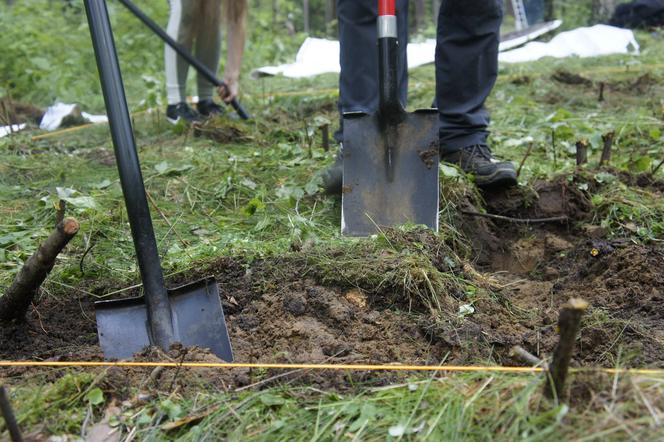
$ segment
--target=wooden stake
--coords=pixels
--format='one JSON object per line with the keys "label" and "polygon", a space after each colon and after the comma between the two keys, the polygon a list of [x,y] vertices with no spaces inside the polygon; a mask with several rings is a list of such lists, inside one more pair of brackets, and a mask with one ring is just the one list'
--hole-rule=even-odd
{"label": "wooden stake", "polygon": [[17,423],[9,401],[9,399],[4,386],[0,386],[0,410],[4,419],[12,442],[22,442],[23,440]]}
{"label": "wooden stake", "polygon": [[561,400],[563,397],[566,378],[580,324],[581,318],[588,306],[587,302],[578,298],[571,298],[568,303],[563,306],[560,312],[558,321],[559,335],[559,342],[554,352],[553,359],[548,370],[549,380],[545,385],[545,395],[550,398],[554,398]]}
{"label": "wooden stake", "polygon": [[528,148],[524,156],[521,161],[517,170],[517,177],[519,177],[523,166],[530,155],[532,151],[534,143],[532,142],[528,144]]}
{"label": "wooden stake", "polygon": [[603,144],[603,148],[599,165],[601,166],[609,164],[611,159],[611,152],[615,134],[614,130],[602,135]]}
{"label": "wooden stake", "polygon": [[605,84],[604,82],[600,82],[599,85],[599,93],[598,100],[599,102],[603,102],[604,100],[604,96]]}
{"label": "wooden stake", "polygon": [[587,149],[589,144],[587,139],[581,139],[576,144],[576,161],[577,167],[587,163]]}
{"label": "wooden stake", "polygon": [[58,224],[56,228],[34,254],[29,258],[16,276],[11,285],[0,299],[0,321],[9,321],[15,319],[23,319],[39,288],[53,267],[57,256],[80,229],[79,222],[72,218],[67,218]]}
{"label": "wooden stake", "polygon": [[330,144],[329,135],[329,124],[325,124],[321,126],[322,143],[324,151],[329,151]]}

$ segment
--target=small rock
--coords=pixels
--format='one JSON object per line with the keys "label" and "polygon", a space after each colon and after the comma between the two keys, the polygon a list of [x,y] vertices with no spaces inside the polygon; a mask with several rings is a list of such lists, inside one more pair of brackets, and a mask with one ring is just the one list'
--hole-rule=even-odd
{"label": "small rock", "polygon": [[582,227],[584,231],[585,235],[592,239],[599,239],[603,238],[608,234],[607,229],[601,226],[587,224]]}
{"label": "small rock", "polygon": [[552,280],[557,279],[560,275],[559,271],[556,268],[552,267],[546,267],[543,272],[543,275],[546,280]]}
{"label": "small rock", "polygon": [[288,312],[296,316],[300,316],[304,314],[306,310],[307,306],[307,301],[303,294],[297,293],[289,293],[284,297],[283,304],[283,308]]}
{"label": "small rock", "polygon": [[556,253],[572,249],[575,246],[568,241],[556,235],[548,234],[545,238],[545,243],[548,250],[552,252]]}
{"label": "small rock", "polygon": [[356,307],[363,309],[367,307],[367,299],[363,292],[356,288],[348,291],[344,296],[347,301]]}

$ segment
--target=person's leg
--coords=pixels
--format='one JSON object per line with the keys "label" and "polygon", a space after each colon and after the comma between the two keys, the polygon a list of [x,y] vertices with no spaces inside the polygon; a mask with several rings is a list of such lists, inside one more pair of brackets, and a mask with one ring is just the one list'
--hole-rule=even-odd
{"label": "person's leg", "polygon": [[496,81],[498,66],[499,31],[502,19],[502,0],[443,0],[438,19],[436,58],[436,99],[439,109],[440,128],[439,132],[441,160],[459,164],[465,171],[475,173],[476,183],[481,186],[508,185],[517,183],[513,164],[494,159],[487,145],[489,114],[484,105]]}
{"label": "person's leg", "polygon": [[[221,0],[198,0],[200,3],[198,10],[197,25],[195,47],[195,56],[207,67],[213,72],[217,72],[219,64],[221,47]],[[200,74],[197,77],[197,84],[199,101],[211,100],[213,96],[214,86]]]}
{"label": "person's leg", "polygon": [[444,0],[439,11],[436,56],[436,96],[440,114],[440,130],[441,152],[448,153],[469,145],[486,143],[488,134],[489,116],[484,104],[495,83],[498,70],[498,55],[499,31],[502,18],[502,2],[498,0]]}
{"label": "person's leg", "polygon": [[[340,58],[341,70],[339,84],[340,95],[339,106],[340,112],[359,112],[372,113],[376,111],[378,106],[378,64],[377,35],[377,2],[373,0],[338,0],[337,5],[339,26]],[[407,64],[408,18],[408,0],[397,0],[398,31],[400,46],[398,57],[398,62],[400,89],[400,98],[404,106],[406,105],[408,84]]]}
{"label": "person's leg", "polygon": [[[190,50],[193,42],[193,13],[196,0],[169,0],[170,8],[169,20],[166,33],[188,50]],[[166,43],[164,52],[165,66],[165,70],[168,104],[174,105],[185,101],[186,95],[186,82],[189,65],[185,60],[178,56],[176,52]]]}
{"label": "person's leg", "polygon": [[[168,105],[166,115],[169,121],[176,124],[181,118],[192,123],[200,117],[186,103],[186,83],[189,64],[185,60],[178,56],[176,52],[166,44],[164,53],[167,96]],[[196,0],[170,0],[170,12],[167,33],[189,51],[193,41],[193,14]]]}
{"label": "person's leg", "polygon": [[[323,186],[327,194],[341,194],[343,164],[342,160],[343,122],[343,112],[354,112],[374,113],[378,107],[378,72],[377,23],[378,9],[376,0],[337,0],[337,9],[339,26],[340,58],[339,102],[340,128],[334,133],[334,139],[342,146],[335,162],[323,175]],[[400,99],[405,108],[407,101],[408,80],[407,61],[408,22],[408,0],[396,0],[396,6],[398,37],[400,45],[398,54],[399,86]]]}

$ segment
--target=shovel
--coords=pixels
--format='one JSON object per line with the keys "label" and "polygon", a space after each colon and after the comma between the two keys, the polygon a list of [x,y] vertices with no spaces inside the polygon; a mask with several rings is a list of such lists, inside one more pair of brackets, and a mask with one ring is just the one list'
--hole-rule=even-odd
{"label": "shovel", "polygon": [[166,290],[137,153],[105,0],[84,0],[85,6],[107,111],[119,174],[144,290],[144,297],[99,302],[95,303],[97,325],[101,348],[107,359],[126,359],[150,344],[158,346],[167,351],[172,343],[179,342],[186,346],[196,346],[208,348],[221,359],[231,362],[233,357],[217,285],[213,277],[171,290]]}
{"label": "shovel", "polygon": [[438,172],[439,162],[438,139],[438,110],[431,108],[418,110],[407,114],[398,98],[397,53],[398,48],[395,0],[378,0],[379,109],[375,114],[355,113],[345,113],[343,125],[343,174],[341,230],[343,234],[351,236],[366,236],[380,231],[382,227],[396,226],[408,223],[425,225],[434,230],[438,231],[438,209],[439,195]]}
{"label": "shovel", "polygon": [[[159,26],[136,6],[129,0],[119,0],[122,4],[158,36],[192,66],[204,77],[212,84],[217,87],[221,86],[226,87],[226,83],[216,77],[214,73],[206,66],[193,56],[181,45],[172,38]],[[240,118],[244,120],[249,120],[250,116],[237,100],[233,99],[230,104],[235,110]]]}

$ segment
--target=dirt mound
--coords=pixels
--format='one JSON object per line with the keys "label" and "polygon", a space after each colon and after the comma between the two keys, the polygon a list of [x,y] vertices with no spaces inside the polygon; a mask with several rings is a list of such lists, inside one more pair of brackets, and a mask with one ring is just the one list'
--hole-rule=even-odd
{"label": "dirt mound", "polygon": [[0,125],[18,124],[25,123],[32,123],[39,124],[40,121],[44,113],[44,111],[32,105],[12,100],[8,97],[0,98]]}
{"label": "dirt mound", "polygon": [[[169,281],[172,286],[213,274],[217,279],[237,362],[350,363],[473,364],[490,360],[504,364],[521,363],[509,357],[509,349],[518,343],[537,355],[551,354],[557,340],[556,324],[559,307],[571,297],[584,297],[592,305],[584,319],[575,364],[610,366],[623,362],[631,366],[664,366],[660,356],[664,350],[664,248],[659,244],[637,244],[624,240],[610,240],[578,227],[588,218],[590,202],[574,183],[568,180],[535,183],[532,188],[485,194],[487,212],[518,218],[568,216],[569,223],[518,223],[460,215],[465,237],[473,243],[472,251],[464,250],[463,241],[451,230],[434,235],[424,229],[390,230],[376,240],[314,246],[302,245],[290,254],[251,262],[226,258]],[[92,299],[73,292],[68,296],[46,297],[29,313],[26,323],[0,326],[0,359],[51,359],[60,360],[101,359],[97,340]],[[150,370],[114,369],[109,382],[137,385],[171,385],[183,389],[204,384],[211,388],[248,385],[279,372],[255,370],[180,370],[181,379],[168,370],[163,376]],[[280,380],[306,378],[308,383],[341,389],[348,381],[384,383],[401,376],[369,373],[293,372]],[[165,354],[151,350],[136,356],[140,360],[217,360],[201,349],[175,349]],[[463,195],[457,207],[477,209],[477,201]],[[97,280],[85,291],[103,293],[105,285]],[[5,373],[16,377],[26,370],[16,369]]]}

